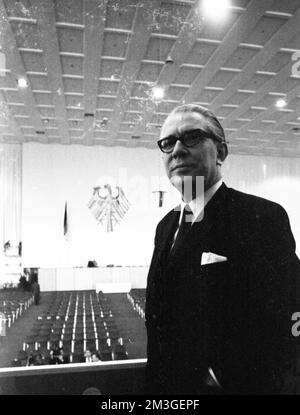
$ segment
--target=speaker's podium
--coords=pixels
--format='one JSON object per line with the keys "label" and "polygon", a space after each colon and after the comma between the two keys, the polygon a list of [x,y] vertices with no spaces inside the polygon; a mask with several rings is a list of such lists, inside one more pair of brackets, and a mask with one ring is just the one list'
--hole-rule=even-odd
{"label": "speaker's podium", "polygon": [[0,369],[0,395],[86,395],[90,394],[97,395],[144,395],[144,380],[146,359],[136,359],[132,360],[105,362],[50,365]]}

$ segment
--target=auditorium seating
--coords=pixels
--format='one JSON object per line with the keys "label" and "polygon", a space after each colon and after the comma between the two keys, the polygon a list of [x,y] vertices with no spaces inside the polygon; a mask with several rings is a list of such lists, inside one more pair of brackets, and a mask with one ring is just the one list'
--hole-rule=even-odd
{"label": "auditorium seating", "polygon": [[12,290],[12,291],[9,290],[5,291],[0,291],[0,313],[4,314],[6,321],[6,328],[9,329],[14,323],[23,313],[26,310],[33,304],[33,297],[32,293],[28,292],[24,292]]}
{"label": "auditorium seating", "polygon": [[24,339],[23,346],[23,351],[28,352],[33,349],[36,351],[41,350],[44,354],[48,354],[50,349],[61,347],[70,355],[70,361],[74,363],[80,360],[87,348],[99,351],[102,361],[126,359],[128,354],[121,338],[119,328],[116,323],[109,299],[101,292],[97,293],[94,291],[63,291],[51,293],[51,297],[46,311],[40,314],[32,327],[28,336]]}
{"label": "auditorium seating", "polygon": [[128,300],[131,304],[134,310],[136,310],[142,319],[145,319],[145,302],[146,304],[145,295],[146,297],[145,289],[132,289],[127,295]]}

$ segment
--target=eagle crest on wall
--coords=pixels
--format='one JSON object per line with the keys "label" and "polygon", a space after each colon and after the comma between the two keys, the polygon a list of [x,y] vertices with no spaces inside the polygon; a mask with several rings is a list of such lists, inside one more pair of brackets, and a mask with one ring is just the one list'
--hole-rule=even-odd
{"label": "eagle crest on wall", "polygon": [[106,184],[103,186],[98,186],[93,188],[93,195],[88,203],[88,207],[95,218],[97,222],[105,226],[107,232],[112,232],[115,225],[119,223],[128,211],[130,204],[125,195],[124,192],[120,186],[115,186],[114,190],[110,184]]}

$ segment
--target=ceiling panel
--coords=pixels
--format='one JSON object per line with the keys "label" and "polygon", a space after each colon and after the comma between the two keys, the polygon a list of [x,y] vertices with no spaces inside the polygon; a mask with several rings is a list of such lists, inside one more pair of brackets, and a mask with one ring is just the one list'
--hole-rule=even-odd
{"label": "ceiling panel", "polygon": [[28,77],[32,90],[43,90],[50,91],[50,89],[49,80],[47,76],[39,75],[28,75]]}
{"label": "ceiling panel", "polygon": [[262,46],[275,34],[286,21],[284,18],[267,16],[263,16],[260,20],[255,28],[247,39],[247,43],[260,45]]}
{"label": "ceiling panel", "polygon": [[149,23],[152,27],[154,33],[158,33],[170,35],[177,35],[179,32],[182,26],[186,21],[187,16],[190,10],[190,6],[185,4],[181,2],[175,3],[166,1],[162,1],[161,7],[159,8],[151,9],[151,5],[148,9],[146,4],[146,12],[149,17]]}
{"label": "ceiling panel", "polygon": [[212,87],[223,88],[223,90],[232,79],[233,79],[236,74],[235,72],[224,70],[219,70],[211,81],[209,86]]}
{"label": "ceiling panel", "polygon": [[118,29],[127,30],[131,30],[136,9],[137,0],[122,0],[122,3],[118,0],[114,0],[108,2],[106,14],[106,23],[107,27],[112,27]]}
{"label": "ceiling panel", "polygon": [[84,0],[54,0],[55,12],[55,17],[57,22],[65,22],[75,24],[83,24],[83,6]]}
{"label": "ceiling panel", "polygon": [[71,109],[67,109],[67,115],[68,119],[74,119],[78,120],[83,119],[83,109],[77,108],[79,109],[75,109],[73,108]]}
{"label": "ceiling panel", "polygon": [[143,63],[140,65],[140,69],[138,74],[136,78],[136,80],[140,81],[153,82],[157,81],[159,75],[163,64],[159,63],[160,64],[154,63],[153,64],[147,63]]}
{"label": "ceiling panel", "polygon": [[144,59],[146,60],[161,61],[165,61],[168,57],[175,42],[175,39],[166,39],[162,37],[151,37],[145,52]]}
{"label": "ceiling panel", "polygon": [[279,0],[274,0],[274,2],[272,6],[272,10],[277,12],[280,13],[290,13],[292,14],[296,12],[296,11],[299,7],[299,1],[297,0],[283,0],[285,1]]}
{"label": "ceiling panel", "polygon": [[[66,143],[66,135],[70,137],[69,144],[95,145],[155,148],[161,124],[175,106],[184,102],[198,102],[214,110],[224,125],[230,145],[230,151],[242,154],[266,154],[275,156],[300,157],[300,97],[300,77],[292,76],[293,53],[300,51],[300,0],[231,0],[232,6],[227,17],[218,22],[205,18],[196,0],[100,0],[24,0],[20,1],[0,0],[0,6],[3,65],[0,74],[1,109],[0,114],[0,142],[15,142]],[[153,98],[152,87],[156,85],[164,87],[165,95],[160,99]],[[287,106],[280,110],[275,105],[278,98],[286,98]],[[27,78],[28,88],[18,87],[17,80],[21,77]]]}
{"label": "ceiling panel", "polygon": [[11,21],[11,25],[17,44],[18,47],[21,48],[37,49],[41,49],[38,30],[37,29],[37,25],[35,24],[23,22],[17,22]]}
{"label": "ceiling panel", "polygon": [[110,59],[102,59],[100,69],[100,77],[107,78],[120,79],[121,74],[123,66],[123,61],[114,60]]}
{"label": "ceiling panel", "polygon": [[47,72],[43,57],[43,55],[39,53],[35,53],[23,51],[21,51],[20,54],[22,59],[24,63],[25,70],[28,72]]}
{"label": "ceiling panel", "polygon": [[82,57],[69,56],[65,56],[64,55],[60,56],[61,61],[62,73],[65,74],[69,75],[82,76],[83,74],[83,61]]}
{"label": "ceiling panel", "polygon": [[256,55],[257,51],[257,50],[249,48],[243,47],[238,47],[225,63],[223,66],[227,68],[241,69]]}
{"label": "ceiling panel", "polygon": [[125,57],[128,43],[130,38],[130,33],[120,33],[106,32],[104,36],[103,51],[104,52],[102,52],[104,56],[113,57]]}
{"label": "ceiling panel", "polygon": [[252,78],[252,79],[243,85],[241,89],[243,89],[251,91],[256,91],[263,85],[270,80],[273,76],[274,75],[264,74],[258,74],[256,73]]}
{"label": "ceiling panel", "polygon": [[[270,72],[277,73],[286,65],[291,63],[291,56],[289,53],[279,52],[277,54],[272,57],[262,69],[263,72]],[[299,40],[299,46],[300,44],[300,38]]]}
{"label": "ceiling panel", "polygon": [[98,94],[109,95],[116,95],[118,90],[119,84],[119,82],[101,81],[99,81],[98,86]]}
{"label": "ceiling panel", "polygon": [[187,88],[171,86],[168,90],[168,95],[169,99],[177,101],[180,101],[182,98],[184,94],[187,90]]}
{"label": "ceiling panel", "polygon": [[76,53],[83,53],[83,30],[75,29],[63,28],[59,28],[58,26],[57,30],[57,34],[60,50],[61,52]]}
{"label": "ceiling panel", "polygon": [[64,92],[67,93],[83,93],[83,79],[65,78],[63,80]]}
{"label": "ceiling panel", "polygon": [[23,104],[23,102],[22,98],[18,92],[14,91],[8,91],[10,90],[6,91],[5,90],[5,95],[8,103],[19,103]]}
{"label": "ceiling panel", "polygon": [[227,99],[227,104],[234,105],[241,105],[251,94],[244,92],[236,92],[228,101]]}
{"label": "ceiling panel", "polygon": [[32,18],[32,11],[31,7],[30,0],[22,0],[22,2],[17,1],[5,0],[4,1],[4,2],[7,14],[10,17],[28,18]]}
{"label": "ceiling panel", "polygon": [[191,85],[192,83],[196,78],[199,74],[201,70],[200,68],[192,68],[182,65],[177,74],[173,82],[173,84],[187,85]]}
{"label": "ceiling panel", "polygon": [[34,93],[35,100],[38,106],[39,105],[53,105],[53,97],[51,93],[42,93],[38,92],[40,93]]}
{"label": "ceiling panel", "polygon": [[190,52],[186,60],[186,63],[196,65],[205,65],[210,57],[217,48],[217,44],[212,44],[201,42],[197,42],[193,47]]}

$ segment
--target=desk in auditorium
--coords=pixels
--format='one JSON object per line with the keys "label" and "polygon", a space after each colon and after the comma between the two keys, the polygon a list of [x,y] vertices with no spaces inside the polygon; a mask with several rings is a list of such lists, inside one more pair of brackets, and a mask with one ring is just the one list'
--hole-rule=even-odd
{"label": "desk in auditorium", "polygon": [[86,268],[40,268],[39,270],[38,277],[41,291],[58,291],[81,290],[99,290],[101,286],[106,287],[111,290],[110,287],[119,286],[122,292],[127,291],[128,288],[145,288],[149,266],[127,266],[123,267],[108,267]]}

